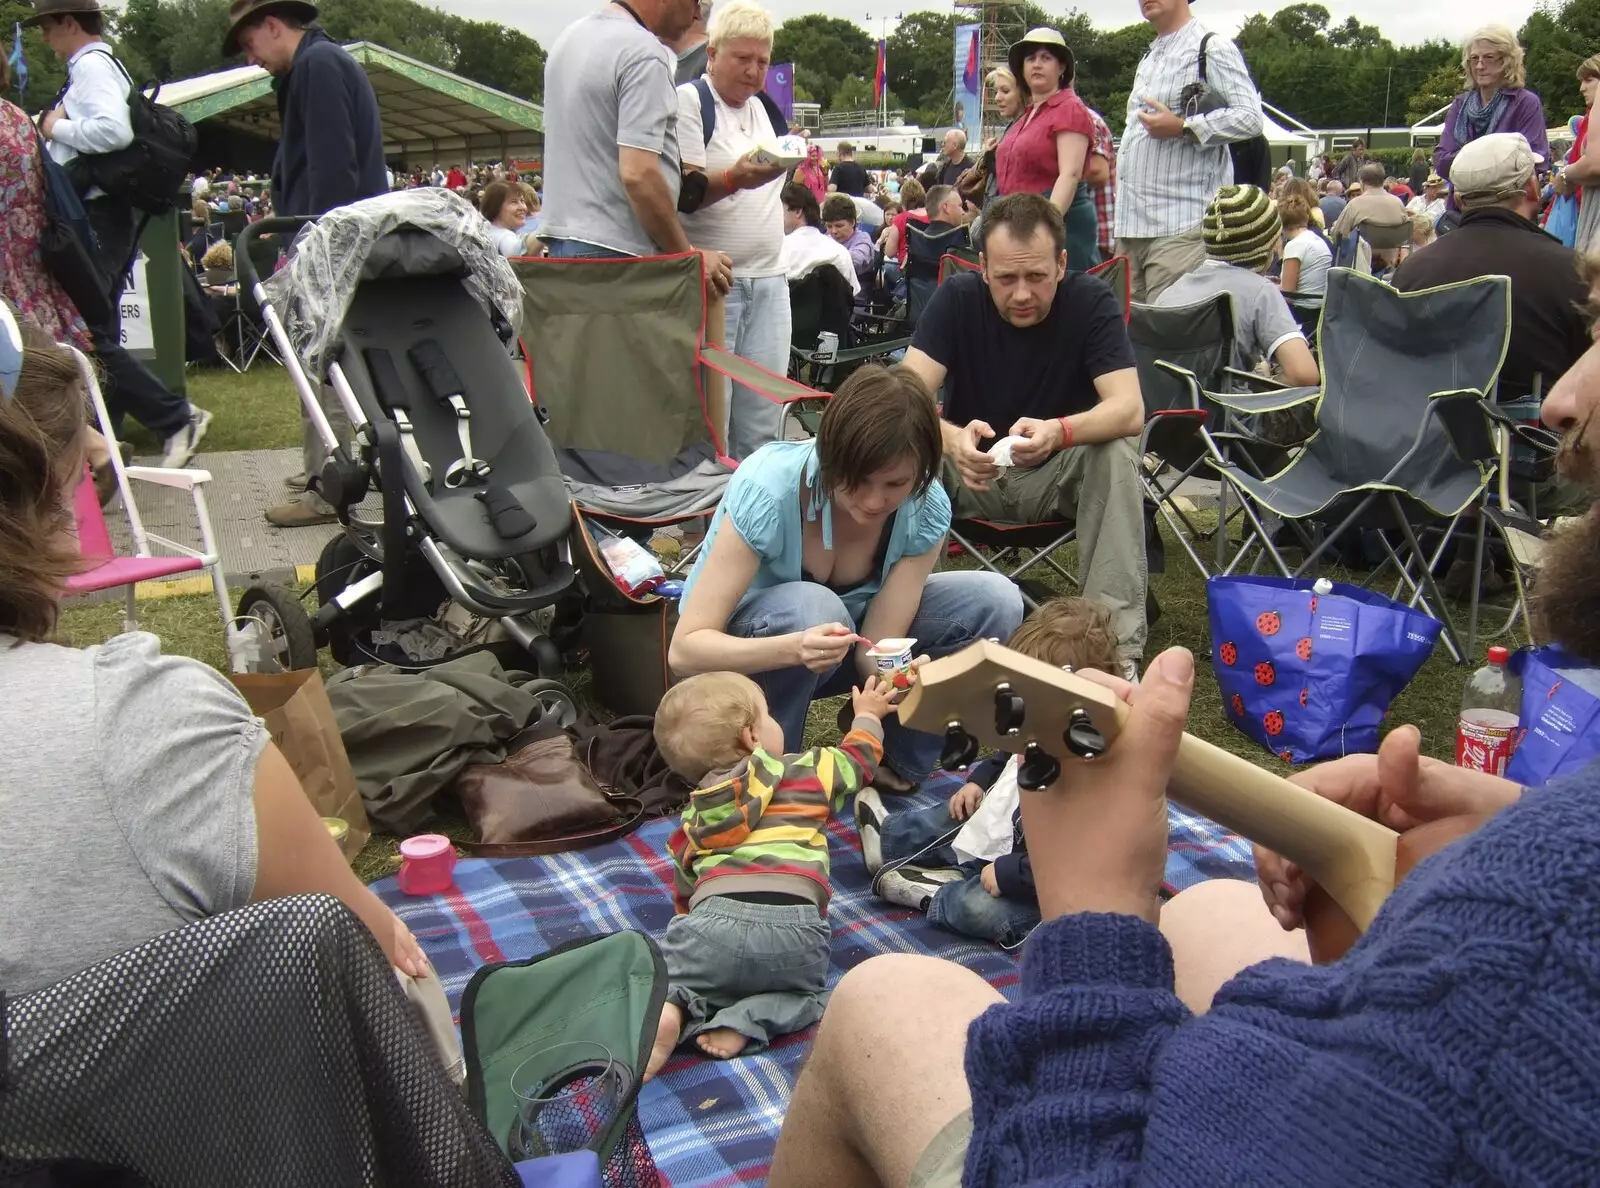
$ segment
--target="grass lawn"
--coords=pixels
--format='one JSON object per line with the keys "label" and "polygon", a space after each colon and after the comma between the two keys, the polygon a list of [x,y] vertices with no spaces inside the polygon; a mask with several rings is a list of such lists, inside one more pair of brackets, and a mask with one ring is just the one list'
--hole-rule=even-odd
{"label": "grass lawn", "polygon": [[[189,371],[187,385],[190,402],[215,414],[202,446],[202,453],[301,446],[302,435],[298,398],[286,371],[268,360],[258,364],[241,376],[226,368],[197,369]],[[124,434],[141,456],[159,452],[159,445],[152,434],[133,421],[127,421]]]}
{"label": "grass lawn", "polygon": [[[1167,574],[1153,575],[1150,583],[1164,613],[1151,632],[1147,656],[1179,643],[1192,649],[1199,661],[1189,729],[1194,734],[1269,769],[1285,774],[1292,769],[1234,729],[1224,718],[1221,696],[1209,660],[1211,650],[1204,583],[1169,541]],[[1455,666],[1441,643],[1412,683],[1391,705],[1390,723],[1413,723],[1421,729],[1425,753],[1452,760],[1454,726],[1468,669]],[[184,597],[140,603],[141,627],[160,636],[166,652],[190,656],[225,670],[226,659],[216,607],[207,597]],[[121,630],[120,603],[72,606],[63,613],[60,633],[64,642],[81,645],[99,642]],[[397,840],[389,836],[374,837],[357,859],[354,869],[368,882],[398,869]],[[245,377],[262,402],[284,399],[289,389],[280,372],[261,369]],[[815,704],[808,725],[808,741],[827,738],[833,733],[839,698]],[[445,819],[441,830],[461,841],[469,836],[461,818]],[[567,679],[581,699],[587,689],[587,674],[574,673]],[[229,401],[243,400],[238,391],[228,390],[223,398]],[[1351,575],[1328,569],[1327,576],[1347,580]],[[270,375],[280,381],[276,390],[264,382]],[[298,419],[292,425],[298,441]],[[205,404],[203,391],[196,397]]]}

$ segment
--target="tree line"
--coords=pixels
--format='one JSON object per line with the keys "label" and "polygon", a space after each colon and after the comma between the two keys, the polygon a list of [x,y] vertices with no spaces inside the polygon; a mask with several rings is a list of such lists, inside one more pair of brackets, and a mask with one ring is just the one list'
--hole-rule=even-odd
{"label": "tree line", "polygon": [[[1460,46],[1441,39],[1397,47],[1375,27],[1350,18],[1338,24],[1320,3],[1297,3],[1247,19],[1236,40],[1265,99],[1312,127],[1374,127],[1415,122],[1450,101],[1463,86]],[[371,41],[516,96],[540,101],[546,52],[532,37],[497,22],[469,20],[411,0],[322,0],[321,21],[339,41]],[[127,0],[109,34],[137,78],[154,81],[181,79],[236,64],[220,57],[228,0]],[[796,64],[796,97],[834,109],[871,108],[877,42],[866,30],[848,20],[813,14],[786,21],[777,30],[772,60]],[[1135,68],[1152,40],[1154,30],[1142,20],[1117,29],[1099,29],[1079,10],[1053,15],[1035,3],[1004,5],[998,23],[1015,35],[1041,24],[1058,28],[1075,51],[1078,92],[1120,134]],[[908,122],[937,128],[953,117],[954,28],[963,18],[943,8],[913,12],[900,21],[887,46],[890,107],[906,109]],[[1527,51],[1528,84],[1541,95],[1552,126],[1581,109],[1574,75],[1578,63],[1600,50],[1600,0],[1543,0],[1518,33]],[[64,70],[32,29],[24,36],[31,76],[26,105],[35,111],[47,105],[64,81]],[[0,32],[33,11],[27,0],[0,0]]]}
{"label": "tree line", "polygon": [[[535,103],[542,98],[545,52],[537,41],[518,30],[496,22],[469,20],[411,0],[319,0],[320,24],[340,42],[368,41]],[[241,59],[224,59],[219,50],[227,27],[228,0],[128,0],[109,25],[108,36],[132,74],[139,81],[175,81],[241,64]],[[23,35],[30,76],[25,105],[32,111],[47,107],[64,81],[65,70],[45,45],[36,29]],[[12,23],[29,15],[33,7],[24,0],[0,0],[0,30],[9,53]],[[16,98],[15,86],[7,97]]]}
{"label": "tree line", "polygon": [[[1327,8],[1318,3],[1294,3],[1268,15],[1250,16],[1235,38],[1265,99],[1313,128],[1376,127],[1413,123],[1448,103],[1464,87],[1460,45],[1442,38],[1398,47],[1376,27],[1351,18],[1336,24]],[[1015,35],[1042,24],[1059,29],[1073,50],[1077,65],[1076,90],[1120,134],[1136,66],[1153,39],[1153,29],[1143,20],[1117,29],[1099,29],[1079,10],[1054,15],[1032,2],[1003,6],[997,22]],[[876,58],[876,39],[851,21],[810,14],[785,22],[777,31],[773,60],[795,62],[796,96],[836,109],[869,108]],[[937,127],[953,119],[953,29],[965,19],[946,9],[909,13],[887,41],[890,106],[906,109],[908,122]],[[1540,94],[1552,125],[1581,109],[1574,72],[1579,62],[1600,50],[1600,0],[1544,0],[1518,33],[1526,48],[1529,85]]]}

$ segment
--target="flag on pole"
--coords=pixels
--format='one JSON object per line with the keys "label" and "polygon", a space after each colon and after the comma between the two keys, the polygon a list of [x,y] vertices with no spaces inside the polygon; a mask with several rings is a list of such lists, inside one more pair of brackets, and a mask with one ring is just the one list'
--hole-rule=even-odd
{"label": "flag on pole", "polygon": [[25,95],[28,78],[28,68],[25,57],[21,24],[17,21],[14,25],[14,38],[12,50],[7,60],[11,75],[15,83],[19,100]]}
{"label": "flag on pole", "polygon": [[883,101],[886,91],[886,41],[880,40],[877,44],[877,61],[873,95],[875,104]]}
{"label": "flag on pole", "polygon": [[[793,122],[794,92],[794,63],[779,63],[770,66],[764,87],[765,92],[773,99],[786,121]],[[778,136],[785,135],[788,131],[788,126],[774,130]]]}

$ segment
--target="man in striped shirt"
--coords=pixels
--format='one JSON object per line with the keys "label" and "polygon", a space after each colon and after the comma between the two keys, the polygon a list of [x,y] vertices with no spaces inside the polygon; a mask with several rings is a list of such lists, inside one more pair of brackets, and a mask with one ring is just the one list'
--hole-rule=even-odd
{"label": "man in striped shirt", "polygon": [[1200,226],[1207,206],[1219,187],[1234,181],[1229,144],[1258,135],[1263,128],[1260,98],[1237,47],[1228,38],[1212,36],[1205,46],[1207,100],[1193,101],[1205,28],[1191,16],[1189,0],[1141,0],[1141,13],[1155,28],[1157,37],[1137,68],[1118,163],[1115,225],[1118,253],[1130,257],[1133,300],[1149,303],[1178,278],[1199,266],[1205,257]]}
{"label": "man in striped shirt", "polygon": [[1095,132],[1090,149],[1091,154],[1103,157],[1107,162],[1109,173],[1107,180],[1099,185],[1090,184],[1090,191],[1094,201],[1098,220],[1098,247],[1103,260],[1109,260],[1114,253],[1116,184],[1116,150],[1113,135],[1103,116],[1092,108],[1087,108]]}

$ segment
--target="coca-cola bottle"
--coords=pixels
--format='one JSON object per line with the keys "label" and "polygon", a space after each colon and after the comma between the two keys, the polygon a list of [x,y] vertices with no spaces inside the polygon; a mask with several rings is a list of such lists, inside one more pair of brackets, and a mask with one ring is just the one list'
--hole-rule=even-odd
{"label": "coca-cola bottle", "polygon": [[1456,766],[1503,776],[1516,742],[1521,700],[1521,681],[1507,667],[1509,652],[1506,647],[1495,646],[1488,649],[1488,663],[1476,670],[1466,684],[1458,724],[1456,750]]}

